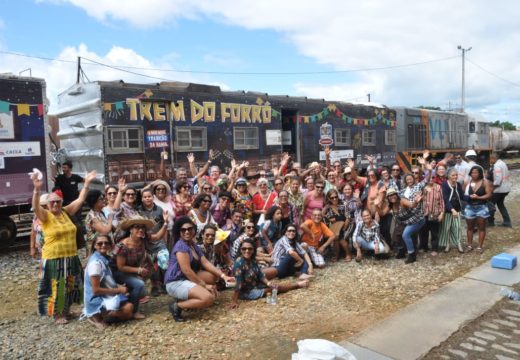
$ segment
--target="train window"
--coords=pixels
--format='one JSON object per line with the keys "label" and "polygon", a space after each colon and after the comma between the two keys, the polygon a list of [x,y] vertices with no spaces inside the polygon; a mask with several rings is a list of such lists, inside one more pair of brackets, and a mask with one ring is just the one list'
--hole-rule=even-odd
{"label": "train window", "polygon": [[143,132],[142,127],[129,128],[125,127],[107,127],[105,135],[106,143],[106,149],[107,153],[131,153],[142,152],[144,148],[143,143]]}
{"label": "train window", "polygon": [[176,127],[176,150],[181,152],[184,151],[207,151],[207,129],[203,127]]}
{"label": "train window", "polygon": [[375,146],[376,144],[376,131],[374,130],[362,130],[362,145],[365,146]]}
{"label": "train window", "polygon": [[385,130],[385,145],[396,145],[396,131],[394,130]]}
{"label": "train window", "polygon": [[234,141],[234,149],[244,150],[251,149],[259,149],[259,141],[258,128],[254,127],[243,127],[245,128],[237,127],[233,127]]}
{"label": "train window", "polygon": [[335,129],[334,132],[334,141],[337,146],[351,146],[351,134],[350,129]]}

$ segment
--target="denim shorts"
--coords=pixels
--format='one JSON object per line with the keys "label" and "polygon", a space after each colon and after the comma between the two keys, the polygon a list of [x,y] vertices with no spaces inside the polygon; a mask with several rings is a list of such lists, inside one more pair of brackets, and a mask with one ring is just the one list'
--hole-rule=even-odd
{"label": "denim shorts", "polygon": [[262,288],[255,288],[245,293],[241,292],[240,295],[240,299],[245,300],[256,300],[262,298],[264,294],[265,290]]}
{"label": "denim shorts", "polygon": [[480,205],[470,205],[468,204],[465,208],[464,213],[464,217],[467,219],[471,220],[477,218],[488,218],[490,215],[488,207],[486,204]]}
{"label": "denim shorts", "polygon": [[179,280],[167,283],[166,286],[167,293],[171,296],[177,299],[182,301],[184,300],[188,300],[189,296],[189,291],[197,285],[189,280]]}

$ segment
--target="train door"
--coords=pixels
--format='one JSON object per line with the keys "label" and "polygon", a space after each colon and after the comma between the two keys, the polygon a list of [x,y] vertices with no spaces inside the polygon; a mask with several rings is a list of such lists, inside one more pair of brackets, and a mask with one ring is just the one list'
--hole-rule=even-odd
{"label": "train door", "polygon": [[283,109],[281,113],[282,113],[282,148],[283,152],[289,153],[294,161],[300,162],[301,156],[301,150],[299,142],[299,127],[298,114],[296,110],[287,110]]}

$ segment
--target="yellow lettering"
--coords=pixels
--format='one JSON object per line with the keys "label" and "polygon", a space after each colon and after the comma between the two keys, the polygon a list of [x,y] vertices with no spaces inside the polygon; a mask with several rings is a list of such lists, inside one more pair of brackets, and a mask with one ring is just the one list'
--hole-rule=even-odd
{"label": "yellow lettering", "polygon": [[150,102],[141,102],[140,110],[141,112],[141,120],[144,120],[146,117],[146,119],[151,121],[152,120],[151,109],[152,103]]}
{"label": "yellow lettering", "polygon": [[271,123],[271,107],[269,106],[262,106],[262,113],[263,123]]}
{"label": "yellow lettering", "polygon": [[216,113],[216,106],[215,102],[203,102],[204,112],[204,121],[207,122],[213,122],[215,121]]}
{"label": "yellow lettering", "polygon": [[232,123],[236,123],[240,122],[240,104],[231,104],[231,121]]}
{"label": "yellow lettering", "polygon": [[261,106],[256,105],[252,105],[252,122],[254,123],[259,122],[257,123],[262,123],[261,117],[260,116],[261,110]]}
{"label": "yellow lettering", "polygon": [[199,104],[191,98],[190,102],[191,114],[191,122],[194,123],[198,121],[202,118],[204,114],[204,110],[203,106]]}
{"label": "yellow lettering", "polygon": [[242,104],[241,107],[241,122],[246,122],[251,123],[251,119],[250,115],[251,109],[251,105]]}
{"label": "yellow lettering", "polygon": [[230,107],[231,104],[227,103],[221,103],[221,121],[224,123],[231,115],[229,111]]}
{"label": "yellow lettering", "polygon": [[128,98],[127,100],[126,98],[126,103],[130,109],[130,120],[133,121],[137,121],[137,107],[138,99],[134,99]]}
{"label": "yellow lettering", "polygon": [[165,113],[165,109],[164,104],[158,103],[154,103],[153,106],[154,120],[157,121],[164,121],[166,120]]}
{"label": "yellow lettering", "polygon": [[170,104],[170,119],[174,119],[176,121],[185,121],[185,118],[184,105],[182,100],[178,100],[180,101],[177,101],[177,105],[172,101]]}

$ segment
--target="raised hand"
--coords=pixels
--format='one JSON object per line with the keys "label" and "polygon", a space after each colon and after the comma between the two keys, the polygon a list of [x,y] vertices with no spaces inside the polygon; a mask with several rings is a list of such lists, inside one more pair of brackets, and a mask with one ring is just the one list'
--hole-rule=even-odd
{"label": "raised hand", "polygon": [[95,179],[96,179],[97,175],[97,171],[95,170],[92,171],[88,173],[87,174],[85,178],[85,184],[89,184],[90,183]]}
{"label": "raised hand", "polygon": [[193,153],[189,153],[187,156],[187,159],[189,163],[193,163],[195,161],[195,157]]}
{"label": "raised hand", "polygon": [[430,154],[428,149],[427,149],[423,151],[423,158],[426,159],[428,158]]}
{"label": "raised hand", "polygon": [[330,156],[331,152],[330,146],[325,146],[324,148],[324,152],[326,156]]}
{"label": "raised hand", "polygon": [[365,155],[365,159],[368,160],[369,163],[372,164],[374,163],[375,157],[371,155],[367,155],[369,154]]}
{"label": "raised hand", "polygon": [[214,158],[214,153],[213,149],[210,149],[209,152],[209,160],[213,160]]}
{"label": "raised hand", "polygon": [[163,210],[163,219],[165,223],[168,223],[169,221],[169,214],[168,210]]}
{"label": "raised hand", "polygon": [[120,179],[119,177],[118,184],[118,189],[120,192],[124,192],[126,189],[127,188],[125,178],[121,177]]}
{"label": "raised hand", "polygon": [[34,173],[31,173],[30,177],[33,183],[34,189],[39,191],[40,190],[42,189],[44,184],[43,179],[38,179],[38,173],[36,172],[32,172]]}
{"label": "raised hand", "polygon": [[237,167],[237,163],[235,159],[232,159],[231,162],[231,166],[232,168],[236,168]]}
{"label": "raised hand", "polygon": [[426,159],[423,157],[419,156],[417,159],[418,163],[422,166],[424,166],[426,162]]}
{"label": "raised hand", "polygon": [[351,159],[347,159],[347,164],[349,167],[353,169],[354,167],[354,161]]}

